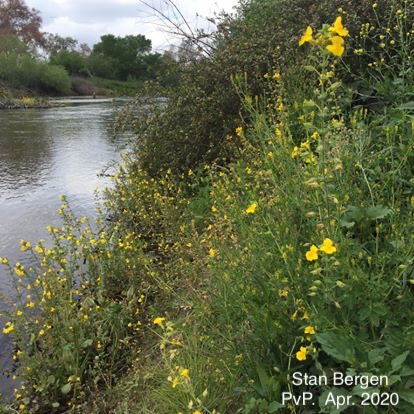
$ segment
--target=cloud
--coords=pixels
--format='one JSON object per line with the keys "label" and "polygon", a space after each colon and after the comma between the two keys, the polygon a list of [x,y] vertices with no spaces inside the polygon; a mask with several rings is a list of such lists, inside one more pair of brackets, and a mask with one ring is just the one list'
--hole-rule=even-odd
{"label": "cloud", "polygon": [[[151,11],[137,0],[25,0],[29,6],[39,10],[43,20],[43,30],[63,36],[70,36],[84,43],[91,45],[98,42],[101,35],[111,33],[121,37],[130,34],[143,34],[152,40],[154,49],[158,50],[167,48],[169,44],[177,41],[168,36],[160,27],[159,22],[151,15]],[[177,0],[177,5],[193,27],[199,27],[207,28],[208,24],[203,18],[195,16],[211,17],[216,12],[222,10],[229,12],[238,0],[223,0],[219,3],[215,0],[194,1],[190,0]],[[159,7],[161,0],[149,0],[155,7]]]}

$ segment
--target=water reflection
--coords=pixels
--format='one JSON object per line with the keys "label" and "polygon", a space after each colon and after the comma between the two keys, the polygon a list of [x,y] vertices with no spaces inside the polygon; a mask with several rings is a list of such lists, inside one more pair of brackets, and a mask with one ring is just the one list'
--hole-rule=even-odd
{"label": "water reflection", "polygon": [[[125,136],[114,139],[112,128],[113,119],[122,102],[116,102],[95,100],[82,105],[71,105],[43,110],[0,111],[0,257],[8,257],[11,262],[19,261],[28,266],[27,257],[19,249],[19,240],[23,239],[35,242],[40,239],[47,239],[47,225],[61,225],[57,211],[60,205],[57,195],[65,193],[75,214],[93,216],[95,208],[94,193],[97,186],[102,187],[108,184],[108,180],[98,174],[110,163],[119,159],[120,149],[124,147],[126,140]],[[0,330],[0,368],[9,365],[10,348]],[[14,296],[8,275],[0,267],[0,293],[8,297]],[[11,383],[0,378],[0,390],[5,394],[9,394]]]}
{"label": "water reflection", "polygon": [[[21,113],[11,112],[0,113],[0,200],[6,194],[13,197],[12,193],[20,188],[33,184],[41,185],[44,168],[50,163],[50,140],[47,134],[45,134],[45,126],[36,115],[36,111],[28,110]],[[36,140],[31,138],[36,136]],[[30,157],[26,156],[30,153]]]}

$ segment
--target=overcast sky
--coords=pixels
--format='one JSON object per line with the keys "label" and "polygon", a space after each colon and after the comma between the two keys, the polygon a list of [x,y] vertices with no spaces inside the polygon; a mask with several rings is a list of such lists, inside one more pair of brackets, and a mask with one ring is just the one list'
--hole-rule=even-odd
{"label": "overcast sky", "polygon": [[[151,15],[151,11],[141,4],[139,0],[26,0],[28,6],[38,9],[43,20],[43,30],[45,31],[75,38],[81,43],[87,43],[91,46],[99,41],[101,35],[110,33],[120,36],[131,34],[143,34],[152,41],[154,50],[160,51],[168,48],[169,44],[175,42],[155,24],[157,20]],[[228,12],[232,12],[232,7],[237,4],[237,0],[177,0],[176,4],[193,26],[207,28],[207,23],[202,17],[197,17],[197,13],[202,16],[212,17],[214,13],[223,9]],[[148,0],[154,6],[159,7],[162,0]]]}

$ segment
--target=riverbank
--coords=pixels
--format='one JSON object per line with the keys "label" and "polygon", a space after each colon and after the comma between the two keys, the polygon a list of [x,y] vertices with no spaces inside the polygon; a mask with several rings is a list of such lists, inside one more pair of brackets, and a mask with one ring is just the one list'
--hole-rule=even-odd
{"label": "riverbank", "polygon": [[[414,15],[412,4],[404,1],[369,3],[359,14],[360,0],[351,1],[348,12],[327,1],[308,5],[309,21],[317,23],[319,16],[330,16],[312,27],[303,22],[303,0],[249,1],[243,20],[236,21],[235,31],[222,26],[216,53],[184,68],[178,91],[172,91],[164,105],[145,106],[140,100],[133,101],[120,121],[134,130],[137,144],[112,175],[111,184],[101,196],[96,224],[74,213],[69,198],[61,195],[58,209],[62,222],[47,227],[53,243],[50,247],[38,238],[20,240],[20,250],[28,262],[1,259],[21,299],[12,304],[2,331],[16,342],[16,372],[22,387],[16,388],[14,407],[25,413],[256,414],[322,412],[376,412],[410,414],[413,410],[413,370],[414,199],[412,185],[414,152],[412,116],[413,62],[405,51],[413,49],[413,39],[395,34],[406,33],[405,17]],[[366,389],[353,381],[335,388],[335,379],[341,372],[353,378],[386,376],[389,382]],[[292,378],[327,377],[327,381],[292,382]],[[266,64],[275,50],[283,55],[271,65]],[[288,37],[282,48],[275,44],[275,35]],[[300,396],[306,395],[308,406],[294,405]],[[377,396],[393,403],[379,407]],[[365,102],[367,83],[374,92]],[[349,80],[363,77],[364,83],[351,84]],[[291,13],[288,26],[283,9]],[[263,42],[259,51],[255,41]]]}
{"label": "riverbank", "polygon": [[[71,77],[71,93],[68,95],[59,95],[59,98],[69,98],[74,96],[109,97],[135,96],[143,87],[143,83],[139,81],[121,81],[105,79],[96,77],[91,78]],[[0,110],[39,108],[48,108],[60,105],[56,98],[56,94],[43,96],[37,96],[34,91],[11,88],[4,84],[0,85]]]}
{"label": "riverbank", "polygon": [[33,108],[38,108],[42,109],[49,108],[53,106],[51,102],[45,98],[31,97],[24,97],[20,98],[9,98],[4,100],[0,99],[0,110],[28,109]]}

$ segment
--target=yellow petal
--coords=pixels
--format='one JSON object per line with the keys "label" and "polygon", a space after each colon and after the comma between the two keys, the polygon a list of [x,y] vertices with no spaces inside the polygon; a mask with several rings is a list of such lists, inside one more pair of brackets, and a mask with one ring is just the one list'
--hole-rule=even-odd
{"label": "yellow petal", "polygon": [[343,54],[345,49],[343,45],[345,40],[341,37],[339,36],[335,36],[331,38],[331,40],[332,44],[327,46],[326,49],[331,52],[334,56],[341,57]]}
{"label": "yellow petal", "polygon": [[339,35],[340,36],[344,37],[348,36],[349,33],[347,29],[343,27],[342,22],[342,17],[340,16],[338,17],[337,17],[333,25],[329,29],[329,31],[333,32]]}
{"label": "yellow petal", "polygon": [[299,42],[299,46],[301,46],[306,42],[312,42],[313,40],[312,36],[313,32],[313,30],[311,26],[308,26],[305,32],[302,36]]}

